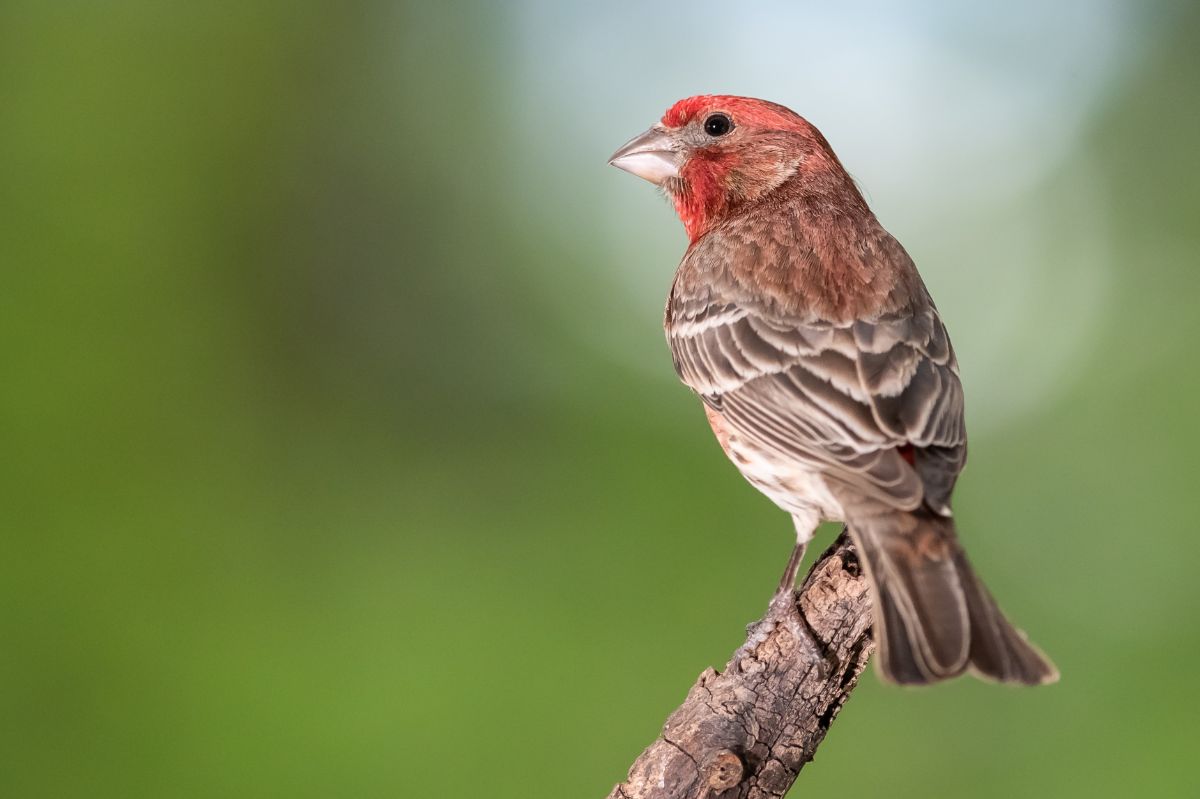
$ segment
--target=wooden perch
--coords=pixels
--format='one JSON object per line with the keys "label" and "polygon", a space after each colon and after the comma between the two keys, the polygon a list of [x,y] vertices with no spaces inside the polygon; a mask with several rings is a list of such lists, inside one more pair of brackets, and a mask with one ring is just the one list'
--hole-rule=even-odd
{"label": "wooden perch", "polygon": [[773,620],[771,615],[751,628],[747,642],[735,653],[722,674],[708,668],[701,675],[684,702],[667,720],[661,735],[632,765],[627,780],[609,793],[609,799],[759,799],[785,796],[804,764],[810,761],[832,722],[856,684],[872,650],[870,597],[867,582],[845,531],[813,566],[799,592],[798,603]]}

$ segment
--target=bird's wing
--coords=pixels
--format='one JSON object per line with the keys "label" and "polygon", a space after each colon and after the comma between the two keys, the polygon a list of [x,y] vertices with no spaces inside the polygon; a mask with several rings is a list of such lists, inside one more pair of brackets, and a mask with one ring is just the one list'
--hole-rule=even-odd
{"label": "bird's wing", "polygon": [[[935,511],[949,513],[949,494],[965,460],[966,446],[962,390],[953,351],[938,313],[925,294],[916,307],[903,308],[867,321],[836,323],[775,311],[739,290],[722,291],[719,280],[689,291],[677,285],[669,302],[667,331],[676,369],[683,381],[721,414],[726,424],[741,437],[783,460],[821,473],[892,506],[912,510],[926,500]],[[907,447],[912,447],[913,466],[904,458]]]}

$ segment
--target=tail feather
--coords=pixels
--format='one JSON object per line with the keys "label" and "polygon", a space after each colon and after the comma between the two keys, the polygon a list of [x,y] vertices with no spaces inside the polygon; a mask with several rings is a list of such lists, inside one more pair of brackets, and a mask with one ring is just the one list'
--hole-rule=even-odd
{"label": "tail feather", "polygon": [[874,589],[876,635],[879,667],[885,679],[904,684],[926,684],[950,678],[969,670],[981,677],[1001,682],[1036,685],[1055,681],[1059,674],[1051,662],[1008,622],[981,581],[977,578],[958,543],[952,520],[923,509],[910,513],[890,511],[853,520],[849,528]]}
{"label": "tail feather", "polygon": [[1029,640],[1023,631],[1015,627],[1007,620],[983,583],[977,578],[960,549],[956,556],[956,561],[962,580],[970,614],[972,629],[970,665],[973,672],[980,677],[998,682],[1037,685],[1053,683],[1059,679],[1059,672],[1047,656]]}

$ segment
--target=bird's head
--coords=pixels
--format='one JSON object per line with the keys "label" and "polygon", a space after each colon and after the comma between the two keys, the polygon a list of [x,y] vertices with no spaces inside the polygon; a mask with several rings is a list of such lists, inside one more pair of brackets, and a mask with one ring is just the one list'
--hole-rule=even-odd
{"label": "bird's head", "polygon": [[752,98],[718,95],[689,97],[674,104],[653,127],[628,142],[611,157],[609,163],[661,187],[673,202],[690,238],[695,241],[720,221],[765,198],[797,174],[818,186],[845,174],[822,134],[803,118],[781,105]]}

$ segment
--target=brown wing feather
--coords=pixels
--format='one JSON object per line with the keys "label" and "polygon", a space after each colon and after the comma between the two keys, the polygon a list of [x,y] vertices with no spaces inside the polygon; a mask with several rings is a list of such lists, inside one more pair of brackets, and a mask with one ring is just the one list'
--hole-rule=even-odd
{"label": "brown wing feather", "polygon": [[[704,240],[686,256],[667,308],[667,337],[680,378],[722,413],[731,430],[782,458],[821,472],[891,506],[911,511],[924,501],[938,513],[949,513],[949,495],[965,461],[966,447],[962,391],[953,352],[941,320],[923,287],[908,301],[864,319],[844,321],[823,319],[810,310],[790,309],[756,298],[722,259],[762,258],[767,250],[758,246],[738,248],[735,241],[715,237],[715,251],[708,252]],[[910,444],[915,450],[915,469],[896,450]],[[786,251],[775,250],[776,257],[786,257]]]}

